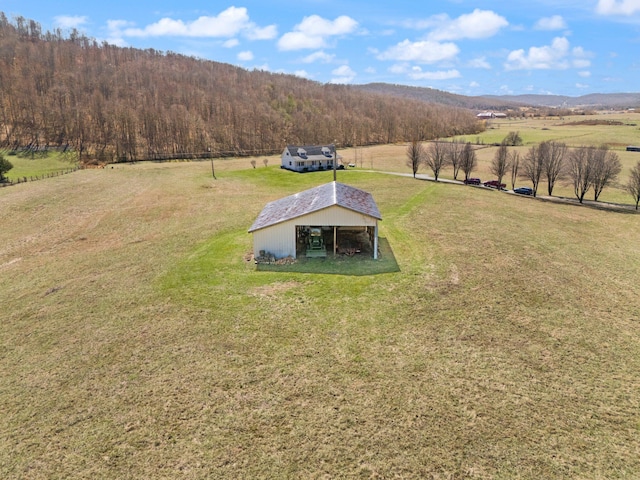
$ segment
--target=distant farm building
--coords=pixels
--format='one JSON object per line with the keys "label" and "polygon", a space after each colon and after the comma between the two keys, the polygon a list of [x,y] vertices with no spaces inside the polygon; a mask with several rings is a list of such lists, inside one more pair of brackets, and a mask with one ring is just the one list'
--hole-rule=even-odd
{"label": "distant farm building", "polygon": [[477,114],[477,118],[482,119],[505,118],[508,116],[506,114],[498,112],[482,112]]}
{"label": "distant farm building", "polygon": [[362,190],[335,181],[268,203],[264,208],[248,231],[253,234],[254,256],[272,255],[277,258],[305,256],[310,257],[325,257],[328,253],[352,255],[356,253],[370,253],[375,260],[378,256],[378,221],[382,219],[377,206],[371,194]]}
{"label": "distant farm building", "polygon": [[335,146],[333,145],[324,145],[302,146],[288,145],[284,150],[281,157],[281,168],[299,172],[307,172],[333,169],[336,152]]}

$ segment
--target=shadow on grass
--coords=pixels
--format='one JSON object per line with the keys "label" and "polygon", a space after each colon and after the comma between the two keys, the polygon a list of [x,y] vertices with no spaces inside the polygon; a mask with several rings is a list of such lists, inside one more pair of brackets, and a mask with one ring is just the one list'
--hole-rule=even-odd
{"label": "shadow on grass", "polygon": [[339,255],[335,257],[330,253],[326,258],[309,258],[303,257],[299,258],[295,264],[286,265],[260,264],[256,266],[256,271],[269,272],[286,272],[345,275],[359,276],[398,272],[401,271],[399,267],[389,243],[386,238],[379,237],[379,249],[380,253],[379,258],[375,260],[369,256],[357,255],[351,256]]}

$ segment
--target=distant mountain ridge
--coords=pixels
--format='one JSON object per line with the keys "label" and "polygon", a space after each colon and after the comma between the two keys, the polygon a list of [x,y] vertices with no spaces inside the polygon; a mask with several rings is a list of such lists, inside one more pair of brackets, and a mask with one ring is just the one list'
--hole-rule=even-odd
{"label": "distant mountain ridge", "polygon": [[367,92],[393,96],[430,103],[439,104],[475,110],[504,110],[525,105],[515,100],[507,100],[503,101],[498,97],[468,96],[461,95],[439,90],[425,87],[417,87],[393,84],[379,83],[369,83],[371,84],[353,85],[353,88]]}
{"label": "distant mountain ridge", "polygon": [[516,95],[494,96],[485,96],[484,98],[491,99],[495,99],[501,102],[513,102],[535,106],[554,107],[564,107],[573,108],[580,107],[603,108],[631,108],[640,107],[640,93],[630,93],[597,93],[584,95],[576,97],[557,95],[538,95],[534,94]]}
{"label": "distant mountain ridge", "polygon": [[361,85],[354,85],[354,88],[369,92],[406,98],[427,102],[478,110],[506,110],[525,106],[536,107],[561,108],[592,108],[596,109],[609,108],[640,108],[640,93],[597,93],[574,97],[559,95],[540,95],[536,94],[514,95],[501,95],[465,96],[426,87],[414,87],[401,85],[380,83],[372,83]]}

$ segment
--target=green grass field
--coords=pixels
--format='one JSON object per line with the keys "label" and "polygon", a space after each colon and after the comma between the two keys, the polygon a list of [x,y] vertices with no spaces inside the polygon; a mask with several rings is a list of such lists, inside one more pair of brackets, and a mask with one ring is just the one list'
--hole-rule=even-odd
{"label": "green grass field", "polygon": [[4,158],[10,161],[13,167],[6,175],[10,180],[15,181],[22,180],[26,177],[29,181],[36,178],[41,178],[69,171],[76,167],[77,163],[73,155],[65,154],[54,152],[46,154],[34,154],[33,156],[24,154],[18,155],[12,155],[7,151],[0,151]]}
{"label": "green grass field", "polygon": [[265,203],[333,179],[330,172],[299,175],[273,167],[252,169],[247,159],[216,161],[216,181],[207,162],[117,165],[0,189],[3,219],[0,231],[0,301],[3,321],[0,333],[0,477],[34,479],[69,478],[409,478],[630,479],[640,477],[640,291],[639,216],[540,201],[499,192],[364,171],[370,161],[375,170],[405,170],[402,145],[365,150],[364,166],[338,172],[338,180],[371,192],[382,213],[383,257],[393,262],[370,276],[366,265],[339,264],[317,269],[258,269],[251,260],[251,236],[246,232]]}

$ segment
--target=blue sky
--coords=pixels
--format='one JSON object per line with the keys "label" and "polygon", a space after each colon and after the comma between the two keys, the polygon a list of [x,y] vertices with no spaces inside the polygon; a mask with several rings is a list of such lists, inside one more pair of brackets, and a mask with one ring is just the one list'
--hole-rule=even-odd
{"label": "blue sky", "polygon": [[90,37],[122,46],[170,51],[254,69],[298,75],[318,82],[360,84],[379,82],[434,88],[466,95],[501,94],[555,94],[577,96],[591,93],[640,92],[640,0],[499,0],[487,1],[447,0],[418,2],[414,0],[332,0],[210,1],[120,0],[98,1],[2,0],[0,8],[10,20],[18,16],[37,21],[45,31],[60,28],[67,34],[73,27]]}

